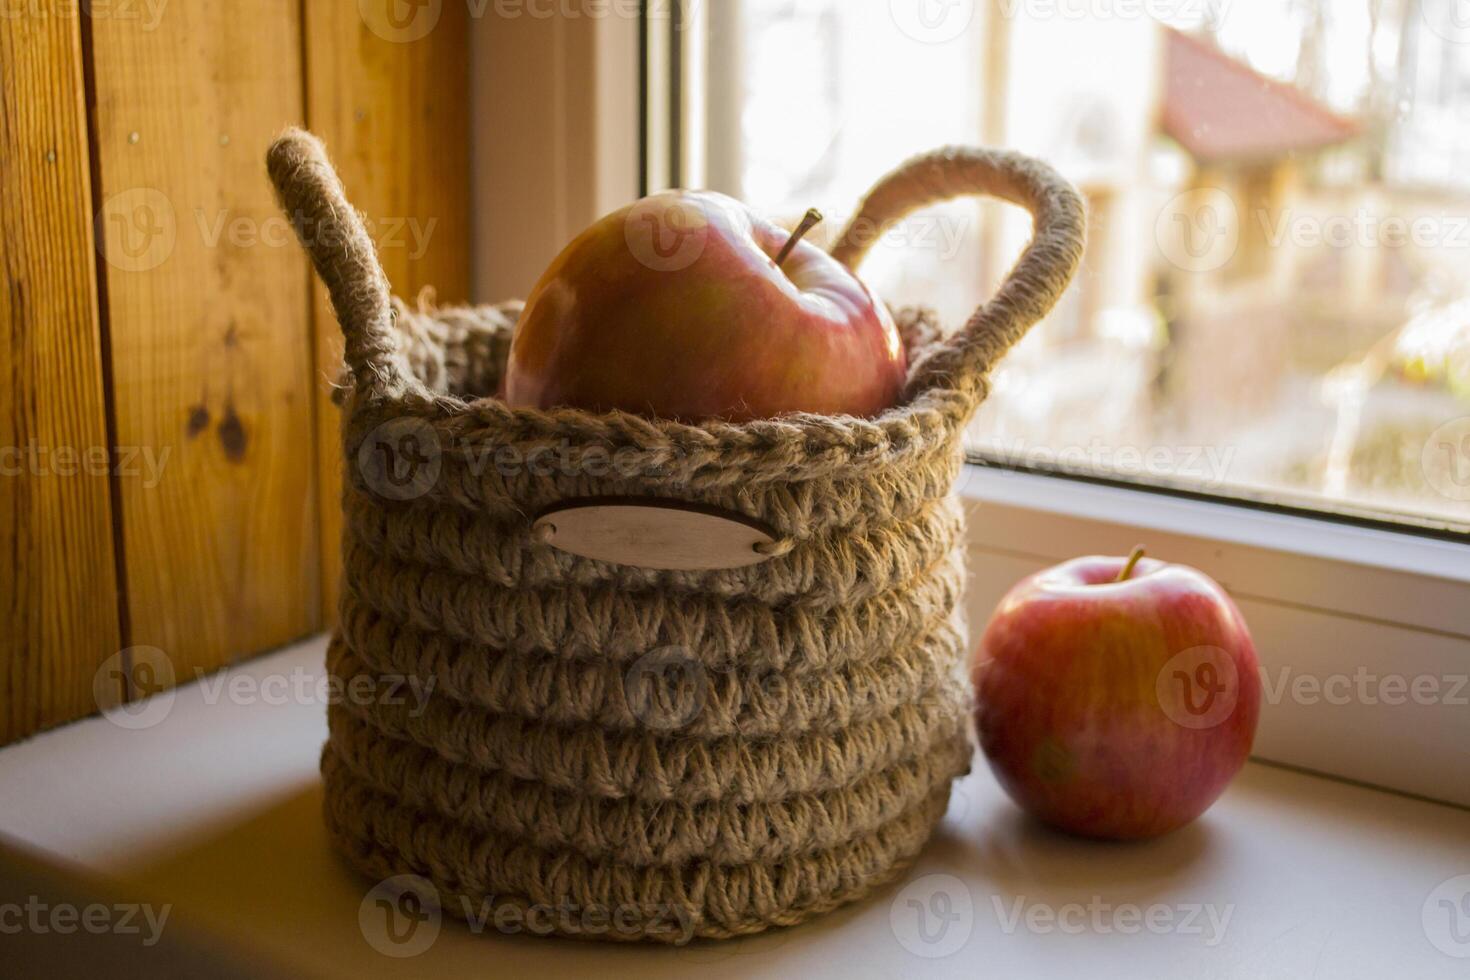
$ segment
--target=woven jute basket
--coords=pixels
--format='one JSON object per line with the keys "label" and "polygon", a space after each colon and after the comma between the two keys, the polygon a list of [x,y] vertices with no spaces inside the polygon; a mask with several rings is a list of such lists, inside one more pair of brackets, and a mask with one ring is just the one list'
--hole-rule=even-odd
{"label": "woven jute basket", "polygon": [[[958,195],[989,194],[1031,210],[1034,236],[997,292],[957,331],[945,336],[923,310],[896,313],[912,362],[903,402],[873,419],[800,415],[741,423],[686,424],[619,413],[514,409],[495,397],[520,304],[438,310],[393,300],[372,243],[315,136],[291,130],[271,147],[267,165],[281,202],[326,285],[345,338],[343,443],[346,465],[343,599],[327,661],[340,690],[428,690],[428,697],[334,697],[323,763],[328,834],[349,863],[375,879],[413,874],[429,882],[446,912],[537,931],[615,939],[725,938],[798,922],[864,895],[912,861],[946,810],[952,780],[969,769],[968,698],[959,666],[966,648],[956,610],[963,586],[962,513],[953,488],[962,464],[962,431],[986,393],[990,367],[1059,297],[1081,258],[1085,213],[1076,192],[1048,166],[1014,153],[951,147],[911,159],[874,186],[831,252],[852,269],[884,228],[917,208]],[[554,547],[535,522],[552,507],[607,498],[668,501],[747,518],[771,530],[757,565],[672,571],[582,557]]]}

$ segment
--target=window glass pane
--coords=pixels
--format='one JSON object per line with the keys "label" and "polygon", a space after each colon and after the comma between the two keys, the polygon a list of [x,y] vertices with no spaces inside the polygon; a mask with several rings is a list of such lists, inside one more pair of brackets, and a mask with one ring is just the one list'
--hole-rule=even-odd
{"label": "window glass pane", "polygon": [[[1009,146],[1042,156],[1068,174],[1089,201],[1090,239],[1083,269],[1059,307],[1004,362],[970,436],[975,451],[1000,461],[1459,529],[1470,522],[1470,23],[1456,18],[1456,0],[1163,0],[1141,3],[1083,0],[719,0],[700,20],[706,77],[697,86],[704,182],[787,220],[816,205],[834,232],[873,179],[913,152],[953,142]],[[885,235],[862,272],[891,302],[926,302],[956,325],[993,290],[1029,235],[1027,216],[1002,205],[965,201],[924,212]]]}

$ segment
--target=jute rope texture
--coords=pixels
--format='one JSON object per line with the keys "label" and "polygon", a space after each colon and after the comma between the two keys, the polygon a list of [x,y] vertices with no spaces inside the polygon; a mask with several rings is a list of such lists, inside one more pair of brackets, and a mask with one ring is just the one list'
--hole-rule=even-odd
{"label": "jute rope texture", "polygon": [[[956,196],[986,193],[1029,209],[1034,235],[998,292],[950,336],[922,309],[896,312],[912,358],[904,403],[872,419],[799,415],[742,423],[685,424],[618,413],[515,409],[494,398],[519,304],[438,310],[426,296],[411,306],[393,298],[371,241],[314,135],[291,129],[269,149],[268,169],[280,201],[327,287],[346,342],[342,440],[346,466],[343,600],[328,666],[343,691],[396,691],[399,696],[336,698],[322,764],[330,839],[353,866],[371,877],[421,875],[450,914],[550,910],[545,931],[607,939],[668,941],[740,935],[798,922],[866,894],[912,861],[945,811],[951,781],[969,767],[968,700],[959,668],[966,648],[955,614],[963,586],[962,513],[953,494],[964,426],[987,393],[990,368],[1060,296],[1081,259],[1085,217],[1077,193],[1048,166],[1015,153],[952,147],[913,158],[875,185],[832,249],[852,269],[887,227],[919,208]],[[770,560],[746,568],[697,572],[656,571],[572,557],[531,535],[531,519],[551,503],[595,495],[664,497],[723,507],[761,520],[781,535]],[[400,494],[370,464],[384,432],[411,435],[425,477]]]}

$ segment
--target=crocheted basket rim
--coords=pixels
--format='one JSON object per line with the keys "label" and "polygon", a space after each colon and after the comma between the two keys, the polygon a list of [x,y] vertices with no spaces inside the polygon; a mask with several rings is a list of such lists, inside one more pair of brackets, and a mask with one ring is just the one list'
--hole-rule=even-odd
{"label": "crocheted basket rim", "polygon": [[697,421],[648,417],[618,409],[596,412],[573,407],[546,409],[510,406],[492,393],[468,397],[428,388],[414,370],[402,364],[403,375],[412,380],[395,391],[371,389],[365,394],[370,402],[398,406],[412,414],[447,420],[463,418],[529,433],[572,425],[601,426],[632,432],[656,427],[671,441],[698,441],[741,435],[758,437],[763,433],[782,433],[791,428],[838,426],[870,426],[883,429],[916,413],[952,414],[956,398],[968,405],[970,398],[959,385],[935,384],[871,417],[793,412],[774,417],[735,422],[713,419]]}
{"label": "crocheted basket rim", "polygon": [[[642,465],[623,457],[622,464],[650,476],[678,467],[679,460],[700,458],[699,468],[738,467],[738,458],[719,456],[725,452],[761,453],[760,470],[749,477],[759,483],[799,480],[808,472],[830,477],[872,475],[874,467],[899,465],[934,453],[964,424],[971,411],[971,400],[962,392],[937,387],[920,393],[912,403],[896,406],[871,419],[801,413],[740,423],[713,421],[691,423],[644,417],[621,411],[596,413],[573,409],[540,410],[509,407],[494,397],[466,400],[430,392],[362,397],[361,389],[348,393],[348,454],[356,454],[359,437],[389,419],[412,419],[431,427],[447,455],[464,446],[471,453],[484,444],[510,448],[543,446],[549,441],[566,440],[569,445],[614,451],[635,450],[647,459]],[[772,458],[778,446],[795,449],[784,461]]]}
{"label": "crocheted basket rim", "polygon": [[[796,413],[738,424],[716,420],[695,423],[649,418],[622,411],[588,412],[573,408],[546,410],[509,407],[491,391],[502,374],[513,328],[523,304],[515,300],[496,305],[435,307],[431,289],[425,289],[413,306],[396,297],[392,299],[402,373],[413,381],[400,392],[359,391],[345,367],[334,399],[352,415],[359,410],[379,425],[383,418],[409,418],[432,427],[441,444],[459,445],[536,446],[556,437],[606,450],[644,449],[658,459],[649,468],[664,469],[668,457],[725,447],[737,450],[758,446],[801,445],[815,458],[823,475],[832,475],[834,467],[896,465],[925,454],[965,423],[971,399],[951,386],[936,385],[872,418]],[[910,306],[892,311],[910,355],[910,371],[936,347],[939,326],[931,310]],[[456,388],[449,361],[476,380],[468,390]],[[782,479],[801,479],[802,465],[779,470]],[[760,483],[771,477],[766,473],[753,476]]]}

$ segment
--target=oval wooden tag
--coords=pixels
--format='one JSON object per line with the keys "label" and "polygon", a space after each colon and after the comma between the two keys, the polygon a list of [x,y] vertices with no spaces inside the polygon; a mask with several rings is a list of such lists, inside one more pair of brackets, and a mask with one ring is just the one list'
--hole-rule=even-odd
{"label": "oval wooden tag", "polygon": [[767,560],[771,556],[756,549],[758,545],[774,542],[776,535],[770,528],[751,518],[715,507],[657,498],[601,497],[563,501],[544,510],[531,525],[553,546],[581,557],[658,570],[704,570],[743,567]]}

